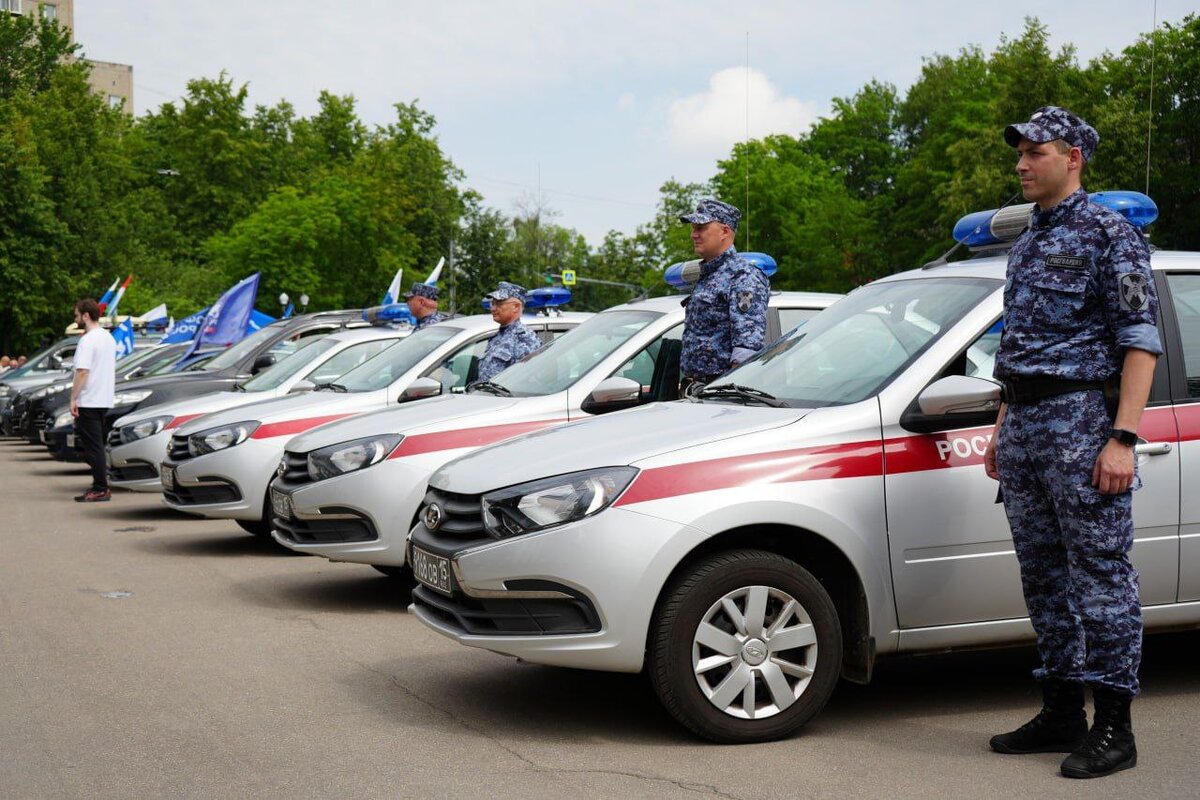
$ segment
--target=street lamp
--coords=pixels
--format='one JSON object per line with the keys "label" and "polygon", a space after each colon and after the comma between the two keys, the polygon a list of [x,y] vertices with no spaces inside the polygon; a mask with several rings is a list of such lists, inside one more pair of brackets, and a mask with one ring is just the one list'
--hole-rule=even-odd
{"label": "street lamp", "polygon": [[306,310],[309,301],[309,297],[306,293],[302,293],[299,299],[301,306],[301,311],[303,314]]}
{"label": "street lamp", "polygon": [[289,295],[285,292],[280,294],[278,299],[281,307],[281,316],[286,313],[286,309],[289,299]]}

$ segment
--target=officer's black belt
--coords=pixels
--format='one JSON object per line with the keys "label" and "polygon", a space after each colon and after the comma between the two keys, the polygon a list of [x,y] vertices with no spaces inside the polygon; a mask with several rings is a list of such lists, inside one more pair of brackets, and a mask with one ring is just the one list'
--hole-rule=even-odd
{"label": "officer's black belt", "polygon": [[1044,377],[1028,377],[1002,381],[1002,400],[1009,405],[1029,404],[1045,398],[1072,392],[1106,389],[1105,381],[1085,381]]}

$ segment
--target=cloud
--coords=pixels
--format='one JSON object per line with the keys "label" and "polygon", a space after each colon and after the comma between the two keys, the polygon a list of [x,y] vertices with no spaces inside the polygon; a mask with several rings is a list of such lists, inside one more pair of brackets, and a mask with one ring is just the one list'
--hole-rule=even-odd
{"label": "cloud", "polygon": [[631,92],[626,92],[621,94],[617,101],[616,108],[618,112],[627,113],[632,112],[636,109],[635,95]]}
{"label": "cloud", "polygon": [[667,131],[672,144],[685,151],[704,154],[727,153],[731,146],[745,138],[748,130],[751,139],[775,133],[797,134],[809,128],[820,114],[816,104],[785,96],[773,85],[763,72],[743,67],[733,67],[716,72],[710,79],[707,91],[678,99],[671,103],[668,109]]}

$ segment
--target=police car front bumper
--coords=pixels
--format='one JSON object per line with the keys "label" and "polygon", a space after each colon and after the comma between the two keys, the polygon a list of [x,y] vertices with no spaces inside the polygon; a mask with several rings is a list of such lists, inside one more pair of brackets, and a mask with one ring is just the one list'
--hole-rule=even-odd
{"label": "police car front bumper", "polygon": [[[632,673],[642,670],[648,627],[660,592],[677,561],[707,536],[695,528],[622,508],[610,508],[593,517],[556,528],[501,540],[486,538],[464,544],[433,534],[420,522],[409,538],[410,559],[421,583],[414,592],[411,610],[424,625],[464,645],[482,648],[541,664]],[[439,558],[448,559],[448,593],[429,586],[428,564],[441,564]]]}
{"label": "police car front bumper", "polygon": [[166,456],[166,451],[172,432],[167,429],[156,434],[132,442],[120,444],[110,444],[106,450],[110,485],[114,487],[141,492],[162,492],[163,488],[160,478],[159,466]]}
{"label": "police car front bumper", "polygon": [[162,462],[160,471],[165,503],[172,508],[206,518],[256,520],[263,519],[267,487],[280,460],[285,439],[274,437],[262,440],[248,439],[240,444],[218,451],[178,461],[168,458]]}

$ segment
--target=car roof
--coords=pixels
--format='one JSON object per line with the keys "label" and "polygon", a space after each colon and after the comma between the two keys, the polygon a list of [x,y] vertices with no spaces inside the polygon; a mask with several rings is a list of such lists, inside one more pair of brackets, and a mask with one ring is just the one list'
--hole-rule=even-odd
{"label": "car roof", "polygon": [[[481,314],[453,317],[445,320],[437,325],[451,325],[473,333],[490,331],[496,329],[497,324],[492,318],[490,314]],[[521,319],[525,324],[556,323],[564,322],[578,324],[595,315],[583,312],[563,312],[548,316],[538,315],[524,315]]]}
{"label": "car roof", "polygon": [[[773,307],[825,308],[842,298],[844,295],[833,293],[790,291],[771,291],[769,305]],[[634,300],[605,310],[648,310],[666,313],[678,310],[686,294],[679,293],[665,296]]]}
{"label": "car roof", "polygon": [[[897,280],[923,279],[939,277],[962,277],[1004,280],[1006,275],[1008,248],[997,248],[978,253],[972,257],[964,260],[910,270],[882,278],[878,282],[887,282]],[[1153,270],[1159,270],[1200,267],[1200,252],[1154,250],[1151,254],[1151,266]]]}
{"label": "car roof", "polygon": [[402,338],[412,332],[404,329],[387,326],[371,326],[367,327],[349,328],[330,333],[326,338],[331,341],[352,343],[390,338]]}

